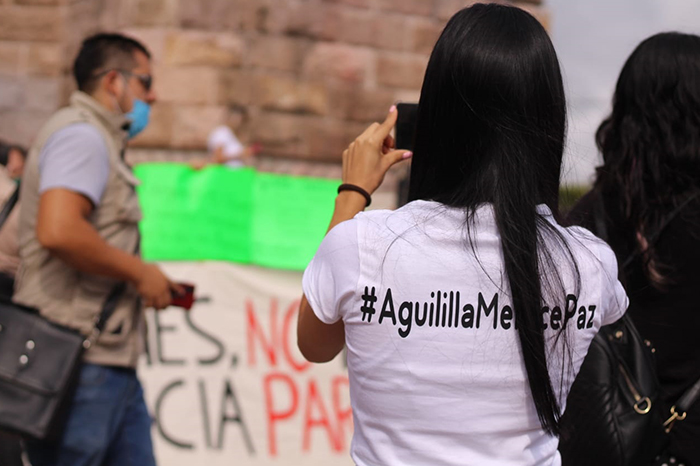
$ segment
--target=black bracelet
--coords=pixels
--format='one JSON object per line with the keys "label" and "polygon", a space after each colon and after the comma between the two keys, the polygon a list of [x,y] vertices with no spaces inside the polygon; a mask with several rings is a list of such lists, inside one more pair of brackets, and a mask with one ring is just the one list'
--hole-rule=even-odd
{"label": "black bracelet", "polygon": [[371,204],[371,195],[367,191],[357,185],[345,183],[339,186],[337,192],[340,193],[343,191],[352,191],[356,192],[360,194],[365,198],[366,202],[366,208]]}

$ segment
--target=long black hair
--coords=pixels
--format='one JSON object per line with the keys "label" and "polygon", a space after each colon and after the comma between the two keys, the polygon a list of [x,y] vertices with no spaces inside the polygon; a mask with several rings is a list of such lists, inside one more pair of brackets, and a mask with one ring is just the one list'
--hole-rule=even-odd
{"label": "long black hair", "polygon": [[561,282],[545,239],[554,236],[565,243],[547,220],[536,211],[537,204],[544,203],[557,213],[559,180],[566,128],[566,106],[560,67],[552,44],[545,30],[534,17],[520,9],[499,4],[477,4],[459,12],[450,20],[432,52],[424,80],[418,111],[415,147],[411,171],[410,200],[420,199],[437,201],[443,204],[464,209],[468,225],[477,207],[485,203],[492,203],[501,239],[505,270],[508,279],[528,381],[541,425],[549,434],[558,434],[560,411],[559,401],[553,389],[548,367],[542,318],[543,290],[550,283]]}
{"label": "long black hair", "polygon": [[604,165],[598,168],[595,187],[615,209],[623,215],[629,235],[626,239],[631,250],[643,253],[645,273],[655,287],[663,289],[668,282],[670,267],[648,241],[664,224],[667,216],[693,193],[700,191],[700,36],[679,33],[661,33],[644,40],[626,61],[617,82],[611,115],[601,123],[596,135],[596,142],[603,156]]}

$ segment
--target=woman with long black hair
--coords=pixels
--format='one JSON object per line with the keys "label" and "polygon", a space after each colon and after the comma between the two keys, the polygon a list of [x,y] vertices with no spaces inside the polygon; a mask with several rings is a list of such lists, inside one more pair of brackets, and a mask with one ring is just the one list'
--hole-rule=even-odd
{"label": "woman with long black hair", "polygon": [[[651,37],[641,43],[627,60],[618,79],[611,114],[598,128],[596,140],[604,162],[598,169],[593,189],[577,203],[568,217],[569,222],[599,231],[603,229],[621,265],[620,276],[629,294],[629,315],[643,338],[647,339],[654,345],[658,375],[667,409],[700,377],[700,308],[697,292],[700,287],[700,36],[676,33],[662,33]],[[675,423],[671,435],[671,453],[684,460],[686,465],[700,465],[700,403],[696,403],[683,421]]]}
{"label": "woman with long black hair", "polygon": [[[560,465],[557,435],[566,395],[598,327],[617,320],[626,310],[626,296],[617,279],[617,264],[610,248],[582,228],[562,229],[555,219],[566,122],[565,100],[558,60],[546,31],[531,15],[519,9],[495,4],[478,4],[457,13],[446,26],[431,55],[420,98],[414,154],[395,149],[390,133],[397,116],[393,107],[384,123],[371,125],[343,154],[343,178],[329,232],[304,274],[297,343],[307,359],[321,363],[335,357],[346,344],[355,431],[350,454],[357,465]],[[398,210],[361,213],[390,165],[412,157],[410,202]]]}

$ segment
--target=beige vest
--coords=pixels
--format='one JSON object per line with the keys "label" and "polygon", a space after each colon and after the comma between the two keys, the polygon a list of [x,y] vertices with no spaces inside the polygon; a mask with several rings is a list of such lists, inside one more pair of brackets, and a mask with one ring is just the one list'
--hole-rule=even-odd
{"label": "beige vest", "polygon": [[[20,194],[22,200],[19,229],[21,266],[17,277],[14,300],[25,305],[38,308],[45,317],[53,321],[79,330],[86,335],[90,335],[108,295],[118,282],[110,278],[82,273],[51,254],[37,241],[36,228],[39,199],[39,156],[49,137],[62,128],[75,123],[89,123],[100,131],[108,148],[110,169],[108,182],[100,203],[94,210],[89,220],[102,238],[112,246],[133,254],[139,240],[138,225],[142,215],[135,190],[137,181],[121,156],[126,142],[125,117],[110,112],[85,93],[77,92],[71,96],[70,105],[58,111],[42,128],[28,156]],[[133,286],[128,286],[115,311],[98,340],[85,354],[85,360],[97,364],[130,367],[135,367],[143,346],[144,317],[137,293]]]}

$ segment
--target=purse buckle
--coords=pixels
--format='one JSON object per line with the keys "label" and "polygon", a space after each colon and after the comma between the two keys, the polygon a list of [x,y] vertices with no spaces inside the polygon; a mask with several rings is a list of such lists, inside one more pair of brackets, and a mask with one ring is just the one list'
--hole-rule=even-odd
{"label": "purse buckle", "polygon": [[83,341],[83,348],[86,350],[90,349],[98,338],[99,338],[101,331],[94,327],[91,333],[88,337],[88,338]]}
{"label": "purse buckle", "polygon": [[651,400],[647,397],[643,397],[636,401],[633,407],[635,411],[639,414],[643,415],[649,413],[651,409],[652,404]]}
{"label": "purse buckle", "polygon": [[663,425],[665,428],[665,432],[669,434],[673,427],[673,426],[676,421],[682,421],[686,418],[687,414],[686,412],[680,413],[676,412],[676,408],[677,407],[673,406],[670,411],[671,411],[671,415],[668,420],[665,421]]}

